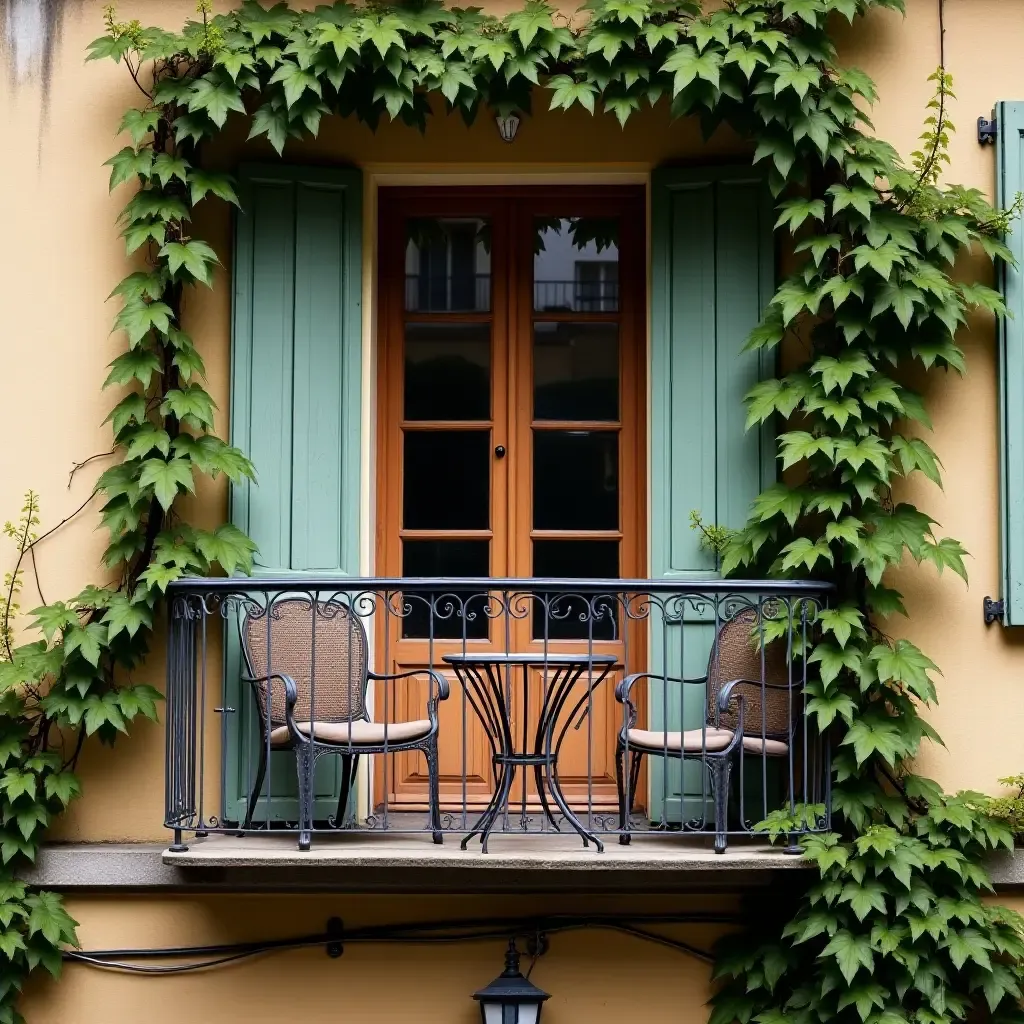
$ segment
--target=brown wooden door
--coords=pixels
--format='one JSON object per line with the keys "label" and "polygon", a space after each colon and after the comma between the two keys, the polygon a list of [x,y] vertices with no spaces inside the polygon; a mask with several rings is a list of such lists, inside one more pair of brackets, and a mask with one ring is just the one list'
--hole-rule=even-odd
{"label": "brown wooden door", "polygon": [[[377,570],[383,576],[632,578],[644,576],[644,325],[645,260],[643,191],[620,189],[381,189],[380,202]],[[424,617],[413,614],[378,639],[382,670],[395,672],[439,663],[444,653],[490,642],[505,650],[571,650],[589,642],[579,628],[532,610],[519,618],[434,621],[432,641]],[[439,744],[442,803],[450,810],[483,806],[492,789],[489,743],[452,674],[452,697],[441,706]],[[618,670],[599,692],[588,727],[571,733],[561,751],[560,776],[571,799],[604,808],[615,805],[614,741],[620,713],[612,695]],[[376,772],[375,797],[395,809],[425,806],[426,768],[419,753],[396,756],[393,768]],[[621,620],[593,633],[594,650],[625,656]],[[411,692],[386,714],[395,719],[422,717],[424,694]],[[543,681],[537,677],[528,713],[534,715]],[[640,644],[631,642],[631,671]]]}

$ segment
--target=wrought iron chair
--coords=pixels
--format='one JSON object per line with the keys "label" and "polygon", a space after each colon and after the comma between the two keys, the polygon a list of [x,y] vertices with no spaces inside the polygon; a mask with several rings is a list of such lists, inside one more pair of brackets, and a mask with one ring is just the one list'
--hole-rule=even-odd
{"label": "wrought iron chair", "polygon": [[[261,731],[259,762],[243,828],[250,828],[265,776],[269,751],[294,750],[296,754],[300,817],[299,849],[310,849],[313,814],[313,776],[316,759],[326,753],[340,754],[342,773],[335,828],[342,826],[360,756],[422,750],[427,762],[429,785],[429,822],[435,844],[443,842],[438,797],[437,703],[450,695],[448,682],[431,668],[386,675],[369,670],[367,636],[359,615],[340,601],[314,602],[307,598],[285,598],[264,609],[248,609],[241,624],[242,648],[247,674],[244,678],[254,691]],[[366,697],[369,681],[395,682],[426,676],[430,683],[424,720],[378,723],[369,718]]]}
{"label": "wrought iron chair", "polygon": [[[752,636],[758,625],[758,611],[746,608],[721,626],[712,647],[706,676],[688,679],[656,673],[637,673],[624,678],[616,688],[616,699],[624,705],[623,723],[616,744],[616,772],[619,802],[620,844],[629,844],[628,824],[643,755],[702,761],[709,771],[714,801],[716,854],[725,852],[731,766],[741,751],[758,757],[785,758],[792,748],[799,715],[793,713],[794,698],[802,700],[798,682],[791,679],[785,643],[779,639],[765,645],[762,655]],[[682,731],[637,729],[638,712],[630,694],[637,681],[650,678],[665,684],[706,686],[705,724],[701,727]]]}

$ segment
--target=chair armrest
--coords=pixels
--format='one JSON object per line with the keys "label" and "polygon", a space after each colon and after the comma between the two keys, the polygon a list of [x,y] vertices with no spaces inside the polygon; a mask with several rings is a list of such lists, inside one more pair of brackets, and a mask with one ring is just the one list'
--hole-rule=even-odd
{"label": "chair armrest", "polygon": [[450,692],[449,682],[441,675],[433,669],[418,669],[392,674],[381,674],[370,671],[367,675],[369,679],[375,681],[393,681],[427,674],[437,687],[437,693],[440,700],[448,699]]}
{"label": "chair armrest", "polygon": [[708,681],[706,676],[688,679],[680,677],[669,676],[662,673],[641,672],[632,674],[626,677],[617,684],[615,690],[615,699],[623,704],[628,698],[630,692],[637,681],[646,678],[682,684],[704,684]]}
{"label": "chair armrest", "polygon": [[309,738],[303,736],[297,729],[294,718],[294,709],[297,702],[297,685],[292,677],[282,674],[272,673],[266,676],[258,677],[242,676],[243,680],[249,683],[258,706],[261,697],[255,685],[262,682],[270,683],[272,688],[274,680],[279,680],[283,683],[285,691],[285,706],[286,723],[289,733],[296,742],[304,742]]}
{"label": "chair armrest", "polygon": [[749,685],[757,687],[764,686],[773,688],[790,689],[790,686],[783,686],[746,678],[737,678],[728,681],[720,689],[717,702],[719,711],[727,711],[730,701],[734,699],[742,704],[746,698],[741,694],[733,699],[732,692],[737,685]]}

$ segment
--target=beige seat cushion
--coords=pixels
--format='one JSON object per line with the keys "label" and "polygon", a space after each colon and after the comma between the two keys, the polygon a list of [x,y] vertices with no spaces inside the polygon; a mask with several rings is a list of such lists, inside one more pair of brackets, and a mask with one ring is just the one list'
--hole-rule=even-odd
{"label": "beige seat cushion", "polygon": [[[667,749],[674,752],[700,753],[704,751],[715,753],[726,749],[732,741],[734,734],[733,730],[709,727],[705,730],[698,729],[667,733],[637,729],[628,730],[627,736],[630,747],[655,752]],[[769,738],[763,740],[758,736],[744,736],[742,742],[745,752],[761,755],[762,751],[766,756],[784,756],[789,752],[787,742]]]}
{"label": "beige seat cushion", "polygon": [[[358,720],[351,722],[318,722],[315,726],[314,736],[317,741],[342,746],[383,746],[385,742],[385,728],[383,724]],[[389,723],[387,729],[387,745],[412,742],[421,739],[430,733],[431,725],[427,719],[407,722]],[[272,746],[286,746],[290,738],[287,726],[279,726],[272,730],[270,737]],[[310,722],[297,722],[296,726],[305,737],[310,733]]]}
{"label": "beige seat cushion", "polygon": [[788,753],[789,745],[785,741],[769,738],[763,739],[759,736],[744,736],[742,743],[745,751],[759,755],[763,752],[766,756],[784,756]]}
{"label": "beige seat cushion", "polygon": [[704,750],[715,752],[724,750],[732,740],[734,735],[733,730],[709,727],[705,730],[698,729],[670,732],[649,731],[635,728],[627,731],[628,746],[654,752],[661,750],[693,752],[698,753]]}

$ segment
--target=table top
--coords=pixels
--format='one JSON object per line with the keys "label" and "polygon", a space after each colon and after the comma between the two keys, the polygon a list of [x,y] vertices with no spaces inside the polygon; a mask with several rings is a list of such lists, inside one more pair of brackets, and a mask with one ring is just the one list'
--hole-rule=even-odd
{"label": "table top", "polygon": [[560,653],[513,653],[480,651],[482,652],[443,655],[441,660],[453,666],[483,664],[539,667],[552,666],[556,667],[573,666],[582,664],[602,667],[614,665],[618,660],[614,655],[582,652],[578,654]]}

